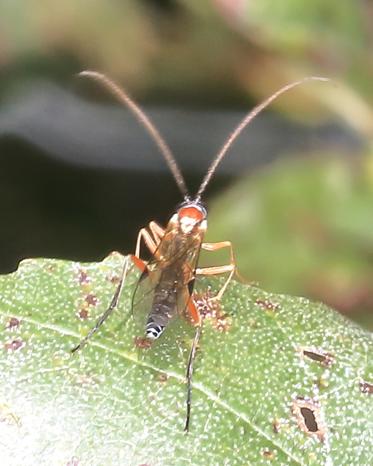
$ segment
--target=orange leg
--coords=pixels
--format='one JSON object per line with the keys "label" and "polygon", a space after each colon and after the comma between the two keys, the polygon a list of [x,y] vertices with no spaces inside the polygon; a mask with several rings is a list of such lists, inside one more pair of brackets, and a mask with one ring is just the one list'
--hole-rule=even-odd
{"label": "orange leg", "polygon": [[188,303],[188,310],[189,316],[192,322],[195,326],[200,326],[201,324],[201,317],[196,305],[193,299],[193,295],[192,295]]}
{"label": "orange leg", "polygon": [[157,245],[159,244],[164,235],[165,231],[161,226],[154,221],[151,221],[149,224],[149,228],[151,231],[156,241]]}
{"label": "orange leg", "polygon": [[206,276],[223,274],[228,273],[227,279],[223,286],[219,291],[215,299],[220,300],[225,292],[228,285],[236,271],[236,264],[233,249],[231,242],[227,241],[212,243],[203,243],[201,248],[207,251],[216,251],[225,248],[229,248],[230,252],[230,263],[226,265],[200,268],[197,268],[196,273],[198,275],[206,275]]}
{"label": "orange leg", "polygon": [[137,268],[142,272],[144,272],[147,270],[146,266],[146,262],[140,259],[140,255],[141,239],[152,255],[156,255],[154,256],[157,257],[157,250],[161,240],[164,234],[164,229],[152,220],[149,224],[148,229],[144,228],[140,230],[137,238],[136,245],[135,254],[131,256],[132,261]]}
{"label": "orange leg", "polygon": [[141,240],[143,240],[145,245],[149,250],[152,255],[157,255],[156,251],[164,234],[164,229],[157,224],[157,223],[153,221],[149,223],[148,229],[143,227],[139,232],[136,243],[135,255],[138,259],[140,255]]}

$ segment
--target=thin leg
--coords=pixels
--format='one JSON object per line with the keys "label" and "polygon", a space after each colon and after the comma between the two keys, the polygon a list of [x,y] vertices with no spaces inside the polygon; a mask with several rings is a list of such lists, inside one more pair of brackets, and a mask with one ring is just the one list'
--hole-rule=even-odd
{"label": "thin leg", "polygon": [[223,242],[209,243],[202,243],[202,249],[206,250],[207,251],[214,251],[226,248],[229,248],[230,252],[230,262],[231,264],[235,264],[235,260],[232,243],[229,241],[221,241]]}
{"label": "thin leg", "polygon": [[[144,228],[140,230],[137,238],[135,255],[130,256],[133,263],[142,273],[146,273],[147,269],[146,263],[140,258],[140,250],[141,240],[143,240],[145,244],[151,253],[151,254],[155,254],[164,232],[163,228],[159,226],[156,222],[152,221],[149,225],[150,233]],[[120,279],[119,283],[109,306],[97,321],[95,325],[76,347],[72,349],[73,353],[83,348],[91,337],[94,335],[105,321],[111,314],[117,306],[125,279],[128,271],[128,260],[126,260]]]}
{"label": "thin leg", "polygon": [[144,240],[145,245],[149,250],[152,255],[156,254],[156,251],[162,238],[164,234],[163,228],[159,226],[156,222],[153,221],[149,223],[150,233],[146,228],[142,228],[139,232],[136,243],[135,256],[140,258],[140,254],[141,240]]}
{"label": "thin leg", "polygon": [[151,231],[157,243],[159,243],[163,237],[165,232],[164,228],[162,228],[159,224],[154,221],[151,221],[149,224],[149,228]]}
{"label": "thin leg", "polygon": [[191,413],[192,388],[193,365],[195,358],[196,352],[200,338],[202,330],[202,322],[198,327],[197,325],[196,331],[191,350],[189,356],[186,375],[187,386],[186,413],[186,420],[184,430],[185,432],[189,432],[189,428]]}
{"label": "thin leg", "polygon": [[201,316],[194,301],[192,297],[189,300],[187,307],[188,313],[189,311],[189,316],[195,326],[200,326],[201,324]]}
{"label": "thin leg", "polygon": [[126,260],[123,269],[118,286],[117,287],[111,302],[109,306],[105,312],[101,316],[97,321],[95,325],[89,332],[80,342],[78,345],[71,350],[73,354],[84,347],[88,341],[98,330],[105,321],[111,314],[116,307],[118,303],[123,286],[124,281],[126,277],[128,270],[128,260]]}
{"label": "thin leg", "polygon": [[196,269],[196,274],[199,275],[204,275],[206,276],[223,274],[224,273],[229,273],[228,277],[223,286],[219,291],[215,298],[216,299],[220,300],[225,292],[225,291],[235,272],[235,266],[234,264],[230,264],[230,265],[211,267],[202,268]]}
{"label": "thin leg", "polygon": [[221,266],[208,267],[204,268],[199,268],[195,271],[197,275],[216,275],[220,274],[229,273],[226,281],[223,286],[219,291],[215,298],[216,299],[220,300],[225,292],[227,287],[233,276],[236,272],[236,264],[233,249],[231,242],[227,241],[215,243],[203,243],[202,248],[207,251],[214,251],[219,250],[225,248],[229,248],[230,252],[230,264]]}
{"label": "thin leg", "polygon": [[[193,366],[199,341],[201,336],[203,320],[201,318],[193,300],[192,299],[188,307],[189,313],[192,319],[197,323],[196,331],[191,350],[189,356],[186,375],[187,385],[187,398],[186,402],[187,406],[186,415],[186,420],[184,429],[185,433],[189,431],[191,412],[192,390],[192,386]],[[209,251],[214,251],[225,248],[230,248],[230,264],[220,266],[201,268],[197,268],[196,273],[198,275],[214,275],[226,273],[229,273],[227,280],[214,299],[220,300],[235,272],[236,268],[235,260],[232,245],[229,241],[214,243],[202,243],[202,249]]]}
{"label": "thin leg", "polygon": [[145,244],[151,253],[153,255],[157,248],[157,245],[151,235],[146,229],[147,228],[142,228],[139,232],[137,239],[135,251],[135,256],[140,258],[140,254],[141,240],[143,240]]}

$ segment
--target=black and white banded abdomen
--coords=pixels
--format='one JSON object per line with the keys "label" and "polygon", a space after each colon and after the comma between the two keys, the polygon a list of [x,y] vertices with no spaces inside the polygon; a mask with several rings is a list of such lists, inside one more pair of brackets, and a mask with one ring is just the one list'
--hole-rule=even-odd
{"label": "black and white banded abdomen", "polygon": [[160,325],[155,323],[151,317],[147,322],[146,327],[146,338],[153,340],[157,339],[161,336],[164,331],[165,327],[164,325]]}
{"label": "black and white banded abdomen", "polygon": [[177,299],[176,291],[172,287],[168,288],[163,287],[156,290],[151,311],[150,312],[146,324],[146,338],[153,340],[158,339],[162,334],[170,321],[177,314],[176,297]]}

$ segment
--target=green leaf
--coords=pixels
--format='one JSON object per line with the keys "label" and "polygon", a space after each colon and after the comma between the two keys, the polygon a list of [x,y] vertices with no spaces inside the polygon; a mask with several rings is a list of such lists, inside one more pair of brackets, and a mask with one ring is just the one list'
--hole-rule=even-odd
{"label": "green leaf", "polygon": [[[185,417],[185,368],[194,328],[180,320],[173,323],[150,351],[138,348],[133,339],[142,334],[130,312],[131,296],[138,276],[131,273],[127,278],[118,308],[98,333],[80,353],[72,355],[70,351],[105,309],[114,291],[123,263],[122,255],[114,254],[101,263],[81,264],[55,260],[28,260],[22,263],[18,271],[0,279],[0,317],[2,347],[0,351],[0,454],[2,464],[21,465],[188,465],[371,465],[372,376],[372,336],[325,306],[299,298],[270,294],[251,286],[233,283],[224,295],[223,306],[231,324],[223,331],[216,330],[213,319],[205,319],[202,338],[195,364],[191,429],[189,435],[183,432]],[[209,284],[214,292],[219,289],[220,280],[202,280],[198,286],[205,291]]]}

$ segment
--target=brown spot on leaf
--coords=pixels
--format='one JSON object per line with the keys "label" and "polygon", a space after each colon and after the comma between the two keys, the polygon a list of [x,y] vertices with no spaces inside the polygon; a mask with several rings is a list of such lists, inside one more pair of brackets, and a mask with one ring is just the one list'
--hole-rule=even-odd
{"label": "brown spot on leaf", "polygon": [[120,280],[120,276],[116,274],[112,274],[108,276],[107,279],[109,281],[113,284],[118,284]]}
{"label": "brown spot on leaf", "polygon": [[326,428],[321,411],[321,407],[318,401],[310,398],[297,397],[292,404],[292,411],[297,421],[298,426],[302,431],[311,436],[315,437],[322,442],[324,441],[326,433]]}
{"label": "brown spot on leaf", "polygon": [[215,330],[222,332],[228,331],[231,327],[232,323],[232,320],[230,316],[222,311],[221,304],[219,300],[212,294],[210,290],[205,291],[207,292],[201,293],[196,293],[193,295],[193,299],[199,313],[202,319],[210,319],[213,327]]}
{"label": "brown spot on leaf", "polygon": [[371,395],[372,393],[373,395],[373,384],[369,383],[365,381],[361,381],[360,384],[360,389],[362,393]]}
{"label": "brown spot on leaf", "polygon": [[272,421],[272,426],[273,432],[277,434],[280,433],[281,428],[281,424],[279,419],[274,419],[273,423]]}
{"label": "brown spot on leaf", "polygon": [[164,383],[168,380],[168,375],[165,373],[160,373],[158,376],[158,378],[159,382]]}
{"label": "brown spot on leaf", "polygon": [[79,274],[78,278],[79,282],[80,285],[84,285],[90,283],[90,279],[86,271],[82,269],[79,269]]}
{"label": "brown spot on leaf", "polygon": [[84,320],[85,320],[89,317],[89,313],[88,310],[89,309],[83,308],[81,309],[80,309],[77,315],[78,315],[79,319]]}
{"label": "brown spot on leaf", "polygon": [[149,339],[145,337],[135,337],[134,339],[134,343],[137,348],[143,349],[147,349],[151,348],[152,344],[152,341]]}
{"label": "brown spot on leaf", "polygon": [[255,302],[256,304],[265,309],[269,311],[273,311],[274,312],[280,309],[280,305],[278,303],[274,303],[271,301],[267,299],[257,299]]}
{"label": "brown spot on leaf", "polygon": [[335,359],[334,355],[321,349],[309,348],[301,348],[301,352],[303,356],[317,362],[321,365],[325,367],[330,367],[334,364],[335,360]]}
{"label": "brown spot on leaf", "polygon": [[18,338],[16,339],[15,339],[10,342],[4,344],[4,347],[6,351],[10,352],[14,352],[24,347],[25,346],[25,342],[22,339]]}
{"label": "brown spot on leaf", "polygon": [[305,424],[307,428],[310,432],[317,432],[318,430],[318,425],[315,417],[314,410],[307,407],[302,407],[301,406],[300,411],[304,419]]}
{"label": "brown spot on leaf", "polygon": [[272,423],[273,432],[277,434],[285,427],[287,423],[286,422],[284,419],[281,419],[275,418]]}
{"label": "brown spot on leaf", "polygon": [[264,449],[262,452],[263,457],[269,460],[271,460],[275,459],[275,452],[272,452],[274,451],[268,449]]}
{"label": "brown spot on leaf", "polygon": [[55,267],[57,266],[53,264],[49,264],[46,268],[47,272],[49,273],[53,273],[55,272],[57,267]]}
{"label": "brown spot on leaf", "polygon": [[15,317],[11,317],[8,321],[6,325],[6,329],[13,329],[17,328],[20,324],[20,320]]}
{"label": "brown spot on leaf", "polygon": [[213,326],[216,330],[220,332],[224,332],[228,331],[231,327],[232,325],[232,321],[231,317],[226,314],[223,314],[216,319],[213,325]]}
{"label": "brown spot on leaf", "polygon": [[98,298],[93,293],[89,293],[85,298],[86,303],[90,306],[96,306],[98,302]]}
{"label": "brown spot on leaf", "polygon": [[202,318],[212,318],[216,316],[216,314],[220,312],[221,308],[220,303],[217,299],[214,299],[214,296],[209,289],[205,293],[196,293],[193,295],[193,299],[198,311]]}

